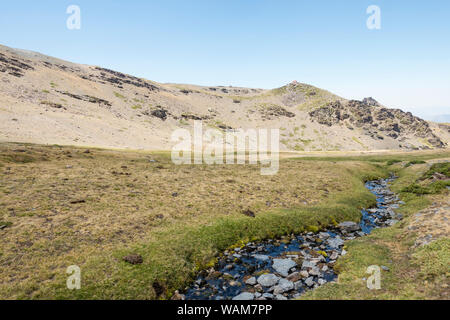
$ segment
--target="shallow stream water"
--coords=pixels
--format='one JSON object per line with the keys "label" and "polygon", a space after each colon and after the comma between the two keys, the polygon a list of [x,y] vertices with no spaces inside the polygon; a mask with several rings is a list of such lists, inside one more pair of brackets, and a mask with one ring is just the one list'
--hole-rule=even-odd
{"label": "shallow stream water", "polygon": [[337,276],[333,270],[333,266],[338,258],[347,253],[343,250],[344,242],[369,234],[373,229],[392,225],[403,218],[393,211],[402,203],[397,196],[389,190],[389,184],[396,178],[391,178],[367,182],[365,186],[377,197],[377,208],[361,210],[362,218],[360,223],[345,222],[336,227],[331,227],[318,233],[311,232],[278,239],[247,243],[244,247],[226,251],[215,267],[199,273],[198,277],[190,287],[183,290],[184,294],[179,296],[187,300],[284,300],[298,297],[307,290],[311,290],[328,282],[335,280]]}

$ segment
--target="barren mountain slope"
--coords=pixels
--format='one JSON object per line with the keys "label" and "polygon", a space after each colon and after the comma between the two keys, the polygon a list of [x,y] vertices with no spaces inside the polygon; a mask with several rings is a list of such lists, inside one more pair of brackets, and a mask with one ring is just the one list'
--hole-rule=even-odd
{"label": "barren mountain slope", "polygon": [[368,150],[444,148],[450,140],[449,126],[429,123],[400,110],[387,109],[370,98],[363,101],[349,101],[324,90],[309,85],[293,82],[283,87],[271,90],[216,86],[206,87],[191,85],[165,84],[153,82],[99,67],[76,64],[45,56],[37,53],[0,46],[0,141],[9,141],[156,150],[169,150],[173,144],[170,140],[172,132],[178,128],[191,128],[194,120],[203,120],[203,126],[222,130],[256,128],[279,128],[281,132],[281,148],[285,150]]}

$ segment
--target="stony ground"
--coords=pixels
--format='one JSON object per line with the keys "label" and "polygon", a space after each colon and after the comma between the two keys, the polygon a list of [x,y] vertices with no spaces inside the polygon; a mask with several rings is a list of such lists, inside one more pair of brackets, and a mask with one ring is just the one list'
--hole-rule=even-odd
{"label": "stony ground", "polygon": [[449,237],[450,233],[450,203],[449,199],[437,199],[432,205],[423,210],[415,213],[408,227],[408,231],[419,235],[415,241],[414,247],[419,247],[430,244],[432,242],[444,238]]}

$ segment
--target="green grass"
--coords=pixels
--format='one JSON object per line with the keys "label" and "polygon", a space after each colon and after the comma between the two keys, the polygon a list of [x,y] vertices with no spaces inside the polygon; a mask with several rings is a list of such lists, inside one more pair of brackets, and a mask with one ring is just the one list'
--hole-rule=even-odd
{"label": "green grass", "polygon": [[[403,191],[400,195],[405,204],[397,212],[404,214],[405,219],[392,227],[374,230],[369,236],[347,242],[345,248],[349,253],[338,260],[335,269],[339,274],[339,283],[329,283],[313,291],[308,292],[302,299],[440,299],[445,296],[446,287],[441,285],[448,279],[450,262],[449,251],[450,241],[448,237],[440,239],[416,250],[412,246],[416,237],[415,233],[409,231],[408,227],[412,221],[416,212],[426,208],[431,204],[430,196]],[[391,189],[397,192],[405,189],[423,176],[426,167],[415,167],[397,168],[399,179],[395,181]],[[369,290],[366,285],[366,270],[369,265],[387,266],[389,271],[382,270],[381,279],[381,290]],[[435,199],[441,199],[446,195],[434,195]],[[435,166],[435,170],[439,170],[440,166]]]}
{"label": "green grass", "polygon": [[400,153],[391,155],[387,154],[377,155],[361,155],[349,156],[345,155],[339,156],[328,155],[324,156],[312,156],[293,158],[291,159],[297,159],[319,161],[331,161],[335,162],[344,161],[354,161],[375,162],[379,162],[379,163],[391,161],[398,161],[402,162],[420,160],[427,161],[425,160],[448,158],[450,157],[450,150],[444,150],[442,151],[432,152],[428,152],[404,153]]}
{"label": "green grass", "polygon": [[432,176],[436,173],[442,174],[448,178],[450,178],[450,162],[447,162],[443,163],[439,163],[433,164],[429,170],[425,173],[423,179],[427,179],[432,178]]}
{"label": "green grass", "polygon": [[405,167],[410,167],[412,165],[421,164],[425,164],[426,162],[422,160],[414,160],[412,161],[411,161],[406,164],[405,163]]}
{"label": "green grass", "polygon": [[401,192],[406,193],[411,193],[419,195],[434,194],[436,194],[442,192],[446,187],[450,186],[450,181],[437,181],[432,183],[427,186],[423,186],[416,183],[410,185],[402,189]]}
{"label": "green grass", "polygon": [[394,164],[400,163],[403,161],[396,159],[391,159],[393,160],[389,160],[385,163],[389,166],[390,166]]}
{"label": "green grass", "polygon": [[[432,165],[432,167],[421,176],[416,179],[415,181],[401,189],[400,192],[405,193],[409,193],[419,195],[436,194],[440,193],[445,189],[450,186],[450,180],[428,181],[437,173],[438,173],[444,176],[449,177],[449,173],[450,163],[440,163]],[[412,161],[409,163],[420,164],[424,164],[424,161]],[[405,166],[406,169],[411,166]]]}
{"label": "green grass", "polygon": [[[2,206],[0,210],[0,220],[13,222],[3,235],[0,262],[0,298],[20,299],[167,299],[175,290],[183,288],[193,279],[199,270],[212,266],[222,251],[255,240],[280,237],[309,230],[317,231],[345,220],[359,221],[361,208],[373,206],[375,198],[364,186],[365,181],[388,176],[390,171],[396,170],[400,176],[393,187],[397,192],[420,179],[429,168],[425,165],[416,165],[406,168],[384,165],[391,158],[365,157],[351,159],[310,161],[306,159],[281,159],[279,175],[271,177],[259,176],[259,168],[252,166],[176,166],[170,163],[170,153],[155,153],[115,151],[90,148],[91,153],[85,153],[85,149],[59,146],[1,145],[0,163]],[[350,293],[349,298],[357,296],[366,263],[381,263],[390,267],[393,272],[385,275],[391,281],[385,284],[395,288],[396,258],[388,244],[407,242],[411,239],[397,239],[404,226],[376,231],[372,236],[348,244],[349,255],[338,264],[346,290],[332,284],[333,292],[320,288],[315,294],[322,297]],[[428,198],[412,193],[400,193],[406,204],[400,210],[407,216],[429,203]],[[82,289],[78,291],[67,291],[65,268],[70,265],[80,265],[82,272]],[[122,261],[122,257],[131,253],[141,254],[145,263],[140,265],[130,265]],[[245,217],[242,212],[247,207],[257,213],[255,218]],[[163,287],[165,292],[159,297],[155,294],[153,283]],[[19,264],[15,261],[15,247],[23,253]],[[70,201],[85,199],[84,204],[70,205]],[[180,193],[176,199],[170,195],[174,192]],[[414,155],[395,156],[399,159]],[[405,280],[399,288],[410,283]],[[74,165],[70,170],[66,168],[67,164]],[[14,216],[9,211],[10,207],[14,209]],[[10,172],[2,167],[11,167]],[[149,163],[149,158],[157,160]]]}
{"label": "green grass", "polygon": [[420,266],[420,276],[425,279],[429,280],[437,277],[450,276],[450,270],[449,268],[450,264],[450,238],[444,238],[436,241],[426,246],[422,247],[416,251],[413,255],[414,263]]}
{"label": "green grass", "polygon": [[[0,190],[8,191],[3,197],[0,219],[14,222],[4,235],[0,263],[0,297],[19,299],[143,299],[169,298],[175,290],[185,287],[198,271],[211,265],[224,249],[253,240],[278,237],[307,230],[316,231],[345,220],[360,220],[360,208],[374,205],[375,198],[364,186],[364,181],[372,177],[388,176],[388,171],[380,166],[364,162],[330,163],[282,160],[280,174],[272,177],[260,176],[258,168],[253,166],[176,166],[170,163],[170,154],[151,154],[90,149],[91,153],[84,153],[85,149],[54,146],[48,147],[30,146],[25,149],[32,162],[27,163],[15,162],[16,146],[2,146],[2,155],[5,166],[11,166],[15,179],[1,179]],[[82,271],[82,289],[78,291],[67,291],[65,268],[70,265],[79,265]],[[135,252],[143,256],[144,264],[133,266],[122,261],[122,256]],[[15,264],[13,248],[18,248],[24,253],[19,264]],[[165,288],[163,296],[158,297],[152,288],[154,282]],[[257,213],[255,218],[249,218],[241,213],[247,207]],[[70,205],[70,200],[86,200],[83,204]],[[53,223],[51,231],[45,225],[47,219]],[[175,191],[181,193],[176,199],[170,195]],[[22,280],[17,279],[17,273],[27,277]],[[157,163],[149,163],[148,157],[156,159]],[[14,215],[10,215],[8,208],[14,208]],[[67,164],[74,165],[70,170],[66,168]],[[128,171],[132,176],[122,175]],[[42,237],[44,229],[48,234]]]}
{"label": "green grass", "polygon": [[123,95],[117,92],[114,92],[114,95],[118,98],[124,100],[127,98]]}
{"label": "green grass", "polygon": [[0,221],[0,226],[4,226],[8,227],[12,226],[12,223],[8,221]]}
{"label": "green grass", "polygon": [[[374,196],[364,188],[365,173],[354,171],[351,180],[353,186],[351,194],[339,195],[313,207],[278,210],[260,215],[253,219],[242,217],[222,218],[208,226],[196,227],[179,226],[154,235],[158,240],[153,242],[138,244],[128,249],[117,250],[109,257],[98,260],[93,260],[85,266],[84,283],[82,290],[74,292],[69,292],[61,285],[55,286],[52,293],[61,299],[72,298],[82,299],[101,298],[117,298],[126,299],[157,298],[152,291],[148,289],[148,283],[157,282],[165,288],[167,292],[160,298],[168,298],[174,290],[182,288],[195,276],[196,272],[209,266],[218,254],[227,248],[251,241],[269,238],[276,238],[288,234],[314,230],[318,231],[330,225],[343,221],[351,220],[358,221],[360,217],[360,208],[374,205]],[[130,266],[122,262],[112,264],[112,261],[119,261],[121,257],[130,253],[137,253],[142,255],[147,263],[139,266]],[[108,270],[111,265],[115,266],[108,274],[108,278],[98,282],[98,270]],[[372,167],[373,175],[383,176],[388,173]]]}

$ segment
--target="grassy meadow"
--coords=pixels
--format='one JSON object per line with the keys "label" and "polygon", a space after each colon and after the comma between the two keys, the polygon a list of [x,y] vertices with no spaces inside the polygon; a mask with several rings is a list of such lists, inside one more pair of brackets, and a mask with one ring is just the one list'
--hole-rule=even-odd
{"label": "grassy meadow", "polygon": [[[282,157],[278,174],[273,176],[261,176],[259,166],[243,165],[172,165],[169,153],[109,150],[2,143],[0,147],[0,225],[5,226],[0,232],[0,299],[169,299],[176,289],[184,288],[199,270],[214,265],[215,259],[224,249],[260,239],[285,236],[305,231],[317,231],[331,224],[360,218],[360,209],[374,204],[375,198],[364,186],[364,181],[388,175],[396,171],[401,177],[393,187],[399,192],[414,183],[428,170],[428,164],[414,162],[450,158],[450,152],[341,157],[331,156],[304,158]],[[306,298],[378,298],[361,287],[361,271],[366,262],[379,261],[391,266],[392,287],[383,297],[416,297],[409,278],[397,279],[397,266],[401,273],[411,269],[424,273],[411,265],[413,259],[415,264],[426,263],[436,250],[448,251],[448,238],[434,248],[415,251],[411,259],[403,258],[413,235],[403,233],[413,213],[442,198],[448,190],[440,190],[438,194],[401,193],[407,204],[401,209],[407,218],[397,226],[378,231],[369,237],[351,242],[348,246],[349,254],[339,261],[340,283],[327,285],[309,294]],[[82,273],[82,290],[71,291],[66,288],[66,268],[78,264]],[[122,260],[123,256],[136,253],[143,257],[143,264],[131,265]],[[406,287],[401,295],[394,293],[400,282]],[[432,271],[442,278],[442,270]],[[250,210],[256,217],[245,215]],[[428,296],[428,288],[422,295]]]}
{"label": "grassy meadow", "polygon": [[[399,194],[405,204],[396,211],[404,215],[404,220],[392,227],[374,230],[371,235],[348,242],[346,246],[347,255],[339,259],[335,267],[339,274],[339,279],[337,283],[329,283],[317,289],[306,294],[302,299],[431,299],[446,300],[450,299],[450,224],[448,220],[450,216],[449,190],[443,187],[437,188],[438,185],[450,186],[450,180],[432,182],[426,179],[436,172],[443,172],[450,178],[450,162],[441,160],[431,160],[429,165],[422,160],[412,160],[408,158],[402,162],[388,160],[391,169],[400,178],[393,183],[391,190]],[[381,290],[367,290],[365,279],[370,276],[365,271],[369,265],[386,266],[388,270],[381,270]],[[432,237],[428,245],[421,246],[416,244],[416,240],[425,237]],[[425,194],[420,191],[424,189],[430,191]],[[430,160],[430,156],[424,157],[418,158]],[[420,188],[411,188],[415,186],[420,186]]]}

